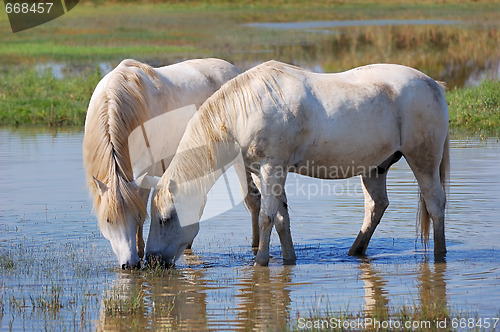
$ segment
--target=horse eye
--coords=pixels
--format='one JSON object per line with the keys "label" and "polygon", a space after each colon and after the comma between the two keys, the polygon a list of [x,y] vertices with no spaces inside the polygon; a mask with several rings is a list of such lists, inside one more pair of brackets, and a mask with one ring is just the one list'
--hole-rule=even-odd
{"label": "horse eye", "polygon": [[159,219],[159,223],[160,225],[164,224],[164,225],[170,222],[172,218],[170,217],[166,217],[168,218],[161,218]]}

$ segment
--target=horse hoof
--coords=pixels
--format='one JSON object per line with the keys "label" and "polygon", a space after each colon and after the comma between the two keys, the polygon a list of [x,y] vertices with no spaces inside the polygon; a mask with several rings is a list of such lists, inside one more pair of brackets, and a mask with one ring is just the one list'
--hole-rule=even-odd
{"label": "horse hoof", "polygon": [[366,248],[353,248],[351,247],[348,253],[348,256],[361,257],[365,257],[366,255]]}
{"label": "horse hoof", "polygon": [[258,263],[257,260],[254,264],[254,267],[261,266],[268,266],[268,262],[262,263]]}
{"label": "horse hoof", "polygon": [[257,255],[257,258],[256,256],[254,266],[268,266],[269,262],[269,257],[264,258]]}
{"label": "horse hoof", "polygon": [[447,250],[443,251],[434,252],[434,257],[435,263],[446,263],[446,251]]}

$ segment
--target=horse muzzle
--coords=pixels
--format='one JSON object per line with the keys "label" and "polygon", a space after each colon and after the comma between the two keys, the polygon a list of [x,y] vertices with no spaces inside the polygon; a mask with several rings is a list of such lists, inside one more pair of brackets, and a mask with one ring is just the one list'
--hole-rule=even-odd
{"label": "horse muzzle", "polygon": [[130,262],[125,263],[121,265],[122,270],[129,270],[140,269],[141,267],[141,261],[139,261],[135,264],[131,264]]}
{"label": "horse muzzle", "polygon": [[148,253],[150,254],[146,254],[145,265],[146,267],[151,268],[166,268],[164,269],[172,268],[174,265],[174,260],[172,259],[164,259],[162,255],[159,253]]}

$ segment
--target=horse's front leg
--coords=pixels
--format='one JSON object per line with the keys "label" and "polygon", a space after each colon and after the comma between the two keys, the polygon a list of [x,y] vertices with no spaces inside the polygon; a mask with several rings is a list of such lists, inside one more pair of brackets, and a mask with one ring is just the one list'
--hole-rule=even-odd
{"label": "horse's front leg", "polygon": [[259,242],[259,217],[261,202],[260,185],[260,181],[257,176],[253,177],[251,173],[247,171],[246,173],[247,181],[248,194],[245,198],[245,203],[249,210],[251,214],[252,224],[252,248],[255,254],[257,253]]}
{"label": "horse's front leg", "polygon": [[[143,234],[143,230],[144,220],[138,220],[137,222],[136,243],[136,247],[139,258],[142,259],[144,258],[144,254],[145,244]],[[139,189],[139,194],[143,202],[144,206],[146,206],[149,199],[150,191],[152,190],[146,189]]]}
{"label": "horse's front leg", "polygon": [[137,227],[136,240],[137,252],[140,259],[143,259],[144,257],[144,251],[145,245],[143,235],[143,223],[138,223]]}
{"label": "horse's front leg", "polygon": [[277,231],[280,239],[284,264],[295,264],[296,260],[296,257],[290,230],[290,220],[288,212],[287,200],[285,192],[281,195],[275,226]]}
{"label": "horse's front leg", "polygon": [[259,265],[263,266],[268,265],[269,259],[269,249],[271,232],[277,216],[282,194],[284,193],[284,186],[286,179],[286,172],[282,166],[269,164],[263,164],[260,168],[261,194],[261,204],[259,218],[259,242],[258,251],[256,256],[255,265]]}

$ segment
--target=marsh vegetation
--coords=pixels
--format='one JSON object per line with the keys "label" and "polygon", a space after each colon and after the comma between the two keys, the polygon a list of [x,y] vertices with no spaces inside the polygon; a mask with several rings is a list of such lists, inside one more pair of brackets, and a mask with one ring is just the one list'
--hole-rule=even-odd
{"label": "marsh vegetation", "polygon": [[[470,132],[498,132],[498,100],[490,99],[477,118],[464,110],[472,103],[483,103],[469,99],[498,89],[497,80],[500,69],[500,9],[495,1],[454,2],[444,3],[400,1],[387,1],[382,4],[374,1],[334,2],[327,1],[309,2],[268,2],[236,3],[223,1],[205,2],[142,3],[120,2],[105,5],[101,2],[87,1],[60,19],[21,33],[3,35],[0,53],[0,109],[0,125],[82,126],[89,98],[99,78],[125,58],[134,58],[158,66],[196,57],[221,57],[244,69],[270,59],[291,63],[317,71],[330,72],[342,71],[361,65],[378,62],[398,63],[417,68],[435,79],[447,82],[448,89],[479,86],[483,91],[455,93],[448,96],[452,117],[451,126]],[[7,17],[0,17],[0,28],[9,31]],[[494,81],[480,85],[483,80]]]}

